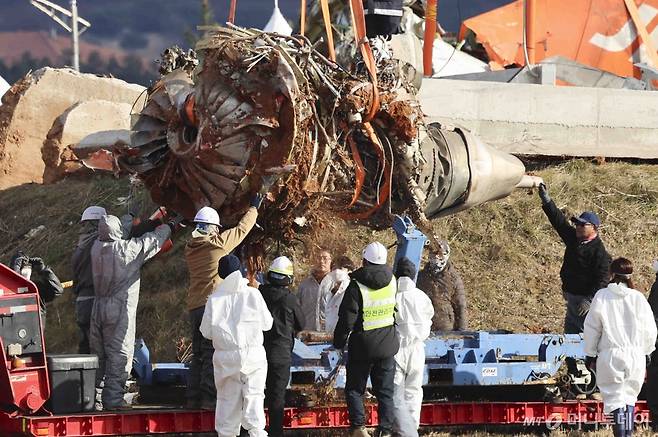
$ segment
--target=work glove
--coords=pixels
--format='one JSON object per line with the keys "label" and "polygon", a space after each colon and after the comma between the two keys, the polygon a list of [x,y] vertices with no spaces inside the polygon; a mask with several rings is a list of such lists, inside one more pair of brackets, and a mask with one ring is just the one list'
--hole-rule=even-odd
{"label": "work glove", "polygon": [[264,198],[263,194],[259,193],[256,193],[253,198],[252,198],[250,203],[251,207],[253,207],[257,209],[261,206],[262,203]]}
{"label": "work glove", "polygon": [[41,258],[37,257],[34,257],[29,259],[29,261],[34,271],[39,272],[43,271],[46,267],[45,264]]}
{"label": "work glove", "polygon": [[577,312],[580,317],[583,317],[587,315],[590,309],[591,305],[591,301],[587,300],[582,300],[578,305]]}
{"label": "work glove", "polygon": [[591,372],[595,372],[596,368],[596,363],[597,357],[586,356],[585,361],[585,365],[587,369]]}
{"label": "work glove", "polygon": [[538,192],[539,196],[541,199],[543,204],[548,204],[551,200],[547,190],[547,186],[543,183],[540,183],[538,187]]}
{"label": "work glove", "polygon": [[181,224],[183,222],[184,218],[182,215],[178,214],[175,215],[168,220],[167,224],[170,228],[172,233],[174,233],[178,228]]}

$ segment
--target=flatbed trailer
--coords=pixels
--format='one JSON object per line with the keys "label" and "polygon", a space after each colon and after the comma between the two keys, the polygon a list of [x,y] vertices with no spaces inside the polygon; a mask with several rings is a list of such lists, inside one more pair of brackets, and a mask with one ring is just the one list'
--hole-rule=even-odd
{"label": "flatbed trailer", "polygon": [[[192,411],[194,410],[137,407],[133,411],[110,413],[86,413],[66,415],[38,416],[11,416],[0,414],[0,435],[8,437],[30,436],[39,437],[45,436],[58,437],[109,436],[214,433],[214,411]],[[559,403],[537,402],[464,402],[460,403],[440,402],[422,404],[421,427],[492,426],[544,427],[552,429],[562,426],[578,427],[609,424],[609,418],[603,412],[603,403],[595,401],[571,401]],[[285,428],[292,430],[321,430],[347,428],[349,424],[347,407],[338,406],[307,408],[287,408],[285,412]],[[641,401],[636,404],[636,423],[649,423],[649,414],[646,403]],[[366,408],[368,426],[376,426],[378,422],[376,406],[369,404]]]}

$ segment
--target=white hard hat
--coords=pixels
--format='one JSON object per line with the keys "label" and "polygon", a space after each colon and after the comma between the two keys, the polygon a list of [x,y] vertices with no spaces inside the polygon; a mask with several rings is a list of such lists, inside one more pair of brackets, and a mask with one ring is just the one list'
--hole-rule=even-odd
{"label": "white hard hat", "polygon": [[366,246],[363,251],[363,259],[364,259],[373,264],[381,265],[386,264],[387,260],[387,251],[385,247],[379,242],[373,242]]}
{"label": "white hard hat", "polygon": [[100,218],[106,215],[106,211],[103,207],[97,206],[89,206],[84,210],[80,221],[100,220]]}
{"label": "white hard hat", "polygon": [[293,264],[291,260],[285,256],[275,258],[269,269],[269,272],[273,272],[281,274],[287,276],[293,276]]}
{"label": "white hard hat", "polygon": [[196,223],[203,223],[215,225],[219,226],[220,224],[219,215],[216,210],[210,207],[206,206],[200,209],[195,216],[193,221]]}

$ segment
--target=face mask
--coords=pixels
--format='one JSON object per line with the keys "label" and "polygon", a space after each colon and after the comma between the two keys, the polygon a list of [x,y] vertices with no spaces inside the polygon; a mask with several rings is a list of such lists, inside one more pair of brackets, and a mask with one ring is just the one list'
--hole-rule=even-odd
{"label": "face mask", "polygon": [[440,255],[433,255],[429,260],[429,265],[431,270],[435,273],[440,273],[445,270],[448,262],[448,256]]}
{"label": "face mask", "polygon": [[209,234],[212,228],[211,227],[212,225],[205,223],[196,223],[195,231],[202,234]]}

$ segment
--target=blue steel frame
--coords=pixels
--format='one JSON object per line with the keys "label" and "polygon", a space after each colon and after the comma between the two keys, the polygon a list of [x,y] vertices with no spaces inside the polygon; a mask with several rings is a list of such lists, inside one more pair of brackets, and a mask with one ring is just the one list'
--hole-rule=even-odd
{"label": "blue steel frame", "polygon": [[186,385],[189,368],[186,364],[180,363],[166,363],[152,364],[150,358],[150,352],[142,338],[136,340],[135,345],[135,349],[132,368],[135,375],[140,386],[163,385],[170,385],[177,384]]}
{"label": "blue steel frame", "polygon": [[[500,332],[476,331],[474,332],[457,332],[435,333],[425,342],[426,360],[423,385],[442,386],[503,386],[533,384],[552,384],[566,357],[584,360],[584,348],[582,337],[576,334],[563,335],[559,334],[516,334]],[[312,372],[316,384],[326,380],[340,360],[340,352],[325,344],[306,345],[296,339],[293,351],[293,361],[291,369],[293,381],[297,372],[305,373],[307,380]],[[338,371],[334,384],[335,388],[344,388],[345,380],[345,371],[344,366]],[[443,376],[438,380],[430,380],[430,375],[438,371]]]}
{"label": "blue steel frame", "polygon": [[396,266],[399,259],[403,257],[408,257],[416,266],[417,273],[420,269],[420,265],[423,249],[429,239],[420,231],[416,227],[408,216],[402,216],[396,215],[393,222],[392,226],[397,236],[397,248],[394,260],[394,267]]}

